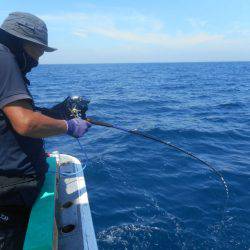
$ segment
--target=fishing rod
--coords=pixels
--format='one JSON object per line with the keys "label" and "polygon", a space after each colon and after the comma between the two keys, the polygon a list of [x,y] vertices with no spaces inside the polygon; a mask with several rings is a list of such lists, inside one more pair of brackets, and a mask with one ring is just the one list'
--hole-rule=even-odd
{"label": "fishing rod", "polygon": [[113,124],[108,123],[94,120],[90,118],[86,118],[86,120],[92,124],[99,126],[111,128],[122,131],[148,139],[155,141],[168,146],[174,149],[187,155],[205,165],[213,172],[219,177],[225,189],[227,200],[229,197],[229,191],[228,186],[222,174],[217,170],[210,164],[207,162],[196,156],[192,153],[169,142],[161,139],[157,137],[140,131],[136,129],[132,130],[113,125]]}
{"label": "fishing rod", "polygon": [[205,161],[199,157],[188,151],[184,149],[179,147],[174,144],[157,137],[140,131],[136,129],[132,130],[131,130],[105,122],[93,120],[92,118],[86,117],[86,112],[88,109],[88,105],[90,101],[78,96],[73,96],[75,97],[68,97],[66,103],[65,101],[66,108],[67,116],[69,113],[71,117],[78,117],[83,119],[89,122],[94,125],[110,128],[125,132],[134,135],[147,139],[155,141],[172,148],[177,151],[181,152],[190,157],[198,161],[206,166],[214,173],[220,178],[220,180],[224,187],[226,195],[226,203],[227,203],[229,196],[229,191],[228,186],[222,174],[214,167],[209,163]]}

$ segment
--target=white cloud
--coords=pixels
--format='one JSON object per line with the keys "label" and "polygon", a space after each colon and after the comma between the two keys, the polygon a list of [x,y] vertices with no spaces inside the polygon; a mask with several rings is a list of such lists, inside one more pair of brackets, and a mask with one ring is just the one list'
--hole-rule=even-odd
{"label": "white cloud", "polygon": [[194,18],[188,18],[187,21],[191,26],[192,28],[196,30],[199,29],[197,30],[203,29],[207,26],[208,22],[206,21]]}
{"label": "white cloud", "polygon": [[223,36],[219,35],[211,35],[204,33],[200,33],[193,35],[185,35],[171,36],[165,33],[155,33],[157,32],[139,34],[134,32],[123,30],[118,29],[113,27],[92,27],[89,29],[80,29],[74,32],[74,36],[75,35],[86,38],[87,35],[96,34],[116,40],[126,41],[140,43],[144,44],[159,45],[165,47],[174,47],[172,48],[181,47],[186,47],[214,41],[219,41],[223,39]]}
{"label": "white cloud", "polygon": [[[228,60],[235,58],[238,60],[246,60],[250,55],[250,50],[246,51],[246,45],[250,39],[250,34],[248,29],[240,24],[236,23],[223,30],[218,34],[210,31],[207,21],[193,18],[184,21],[190,24],[187,32],[177,28],[174,32],[170,32],[163,21],[156,18],[149,17],[135,11],[130,13],[117,12],[112,14],[102,12],[92,11],[93,12],[63,13],[55,15],[40,15],[48,24],[55,28],[59,33],[59,28],[64,27],[60,31],[66,33],[73,35],[71,42],[75,40],[74,36],[91,42],[81,43],[80,47],[69,48],[63,43],[58,57],[65,57],[71,62],[127,62],[132,61],[137,62],[144,61],[199,61]],[[112,42],[112,49],[107,42],[107,38]],[[242,39],[244,35],[249,37],[249,39]],[[99,41],[93,47],[92,42]],[[100,43],[104,37],[105,44]],[[107,45],[106,49],[102,48]]]}
{"label": "white cloud", "polygon": [[83,31],[79,30],[78,31],[74,31],[72,34],[79,37],[84,38],[85,38],[89,35],[87,33],[82,30]]}
{"label": "white cloud", "polygon": [[237,37],[235,38],[242,37],[250,37],[250,23],[246,24],[244,24],[240,22],[234,22],[231,26],[229,30],[225,33],[228,35],[231,35]]}
{"label": "white cloud", "polygon": [[[120,16],[113,16],[96,13],[62,13],[58,15],[39,15],[42,19],[48,22],[58,22],[70,25],[71,29],[71,34],[85,39],[93,34],[114,40],[140,44],[145,44],[159,46],[170,48],[176,48],[193,46],[223,40],[223,35],[211,34],[201,31],[191,34],[186,34],[181,31],[174,35],[169,33],[164,30],[164,23],[160,20],[143,15],[137,12],[135,12],[128,15]],[[198,22],[193,19],[190,19],[194,26],[198,26]],[[204,21],[199,24],[199,26],[205,25]],[[129,28],[125,27],[129,25]]]}
{"label": "white cloud", "polygon": [[54,21],[67,22],[73,22],[77,21],[77,22],[88,19],[88,15],[84,13],[60,13],[62,14],[58,14],[52,15],[54,14],[36,15],[46,22]]}

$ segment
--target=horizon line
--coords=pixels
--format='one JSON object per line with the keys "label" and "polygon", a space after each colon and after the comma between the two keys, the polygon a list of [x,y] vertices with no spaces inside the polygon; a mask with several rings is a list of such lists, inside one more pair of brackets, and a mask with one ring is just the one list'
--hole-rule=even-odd
{"label": "horizon line", "polygon": [[172,64],[189,63],[250,63],[250,60],[228,60],[222,61],[224,60],[219,60],[217,61],[181,61],[163,62],[125,62],[101,62],[77,63],[39,63],[39,65],[87,65],[104,64]]}

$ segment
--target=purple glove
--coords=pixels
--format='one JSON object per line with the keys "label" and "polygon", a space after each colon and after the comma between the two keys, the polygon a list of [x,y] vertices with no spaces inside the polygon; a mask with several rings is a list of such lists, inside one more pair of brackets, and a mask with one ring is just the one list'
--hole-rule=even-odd
{"label": "purple glove", "polygon": [[76,118],[66,121],[67,125],[67,134],[76,138],[82,137],[88,130],[89,127],[91,127],[91,123],[88,122],[80,118]]}

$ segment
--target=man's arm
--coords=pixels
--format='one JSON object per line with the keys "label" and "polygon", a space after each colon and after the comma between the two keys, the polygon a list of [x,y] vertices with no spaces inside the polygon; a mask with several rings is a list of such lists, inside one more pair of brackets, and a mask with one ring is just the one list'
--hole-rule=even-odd
{"label": "man's arm", "polygon": [[56,135],[63,134],[67,133],[67,123],[63,120],[57,120],[44,115],[38,112],[33,111],[32,107],[27,100],[20,100],[10,103],[3,107],[3,111],[9,120],[10,120],[11,124],[15,131],[21,135],[34,138],[43,138]]}

